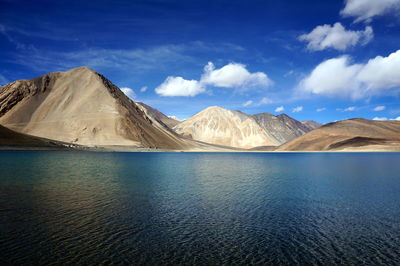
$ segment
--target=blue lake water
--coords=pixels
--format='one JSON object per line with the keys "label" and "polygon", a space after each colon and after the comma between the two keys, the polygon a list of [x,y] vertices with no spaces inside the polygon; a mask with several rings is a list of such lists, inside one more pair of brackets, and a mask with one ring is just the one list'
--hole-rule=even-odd
{"label": "blue lake water", "polygon": [[355,264],[400,264],[400,153],[268,153],[100,153],[78,152],[0,152],[0,264],[120,264]]}

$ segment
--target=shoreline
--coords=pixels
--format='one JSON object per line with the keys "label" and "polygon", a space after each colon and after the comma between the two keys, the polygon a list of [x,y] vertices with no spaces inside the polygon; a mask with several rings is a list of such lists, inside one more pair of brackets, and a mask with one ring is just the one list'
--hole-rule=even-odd
{"label": "shoreline", "polygon": [[153,148],[136,148],[125,146],[105,147],[101,146],[95,147],[80,146],[72,147],[42,147],[20,146],[0,146],[0,152],[3,151],[49,151],[92,152],[128,152],[137,153],[141,152],[158,153],[399,153],[400,149],[356,149],[334,150],[322,150],[318,151],[298,150],[292,151],[276,150],[272,150],[264,151],[260,150],[224,149],[199,149],[177,150],[173,150]]}

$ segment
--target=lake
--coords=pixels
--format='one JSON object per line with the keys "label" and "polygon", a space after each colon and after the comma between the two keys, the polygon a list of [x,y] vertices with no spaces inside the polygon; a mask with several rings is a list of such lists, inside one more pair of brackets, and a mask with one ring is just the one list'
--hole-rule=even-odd
{"label": "lake", "polygon": [[2,151],[0,158],[0,264],[179,264],[386,264],[400,264],[400,153],[119,153]]}

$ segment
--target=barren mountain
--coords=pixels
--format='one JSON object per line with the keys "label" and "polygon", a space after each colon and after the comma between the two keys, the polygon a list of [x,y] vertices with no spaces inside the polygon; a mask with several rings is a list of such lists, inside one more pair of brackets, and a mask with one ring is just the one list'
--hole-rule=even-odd
{"label": "barren mountain", "polygon": [[146,113],[149,116],[161,123],[165,124],[168,128],[172,129],[175,126],[180,123],[178,120],[172,118],[167,116],[158,110],[152,107],[141,102],[137,102],[137,104],[143,107],[143,109]]}
{"label": "barren mountain", "polygon": [[174,130],[181,135],[205,142],[214,144],[242,148],[250,148],[258,146],[275,146],[280,144],[263,130],[253,118],[241,112],[228,110],[215,106],[206,109],[174,127]]}
{"label": "barren mountain", "polygon": [[291,151],[296,151],[300,150],[309,151],[340,150],[400,150],[400,121],[375,121],[358,118],[356,119],[344,120],[339,122],[329,123],[281,146],[278,150]]}
{"label": "barren mountain", "polygon": [[274,138],[277,143],[282,144],[295,138],[303,135],[312,130],[300,122],[290,117],[285,114],[281,114],[277,116],[275,116],[269,113],[261,113],[259,114],[251,115],[256,121],[267,133],[269,135]]}
{"label": "barren mountain", "polygon": [[0,124],[18,132],[55,140],[86,145],[125,145],[141,147],[155,147],[171,149],[182,149],[194,144],[190,141],[182,139],[176,135],[154,124],[152,120],[142,111],[140,107],[126,96],[122,91],[103,76],[86,67],[80,67],[64,72],[51,73],[31,80],[19,80],[6,85],[0,88]]}

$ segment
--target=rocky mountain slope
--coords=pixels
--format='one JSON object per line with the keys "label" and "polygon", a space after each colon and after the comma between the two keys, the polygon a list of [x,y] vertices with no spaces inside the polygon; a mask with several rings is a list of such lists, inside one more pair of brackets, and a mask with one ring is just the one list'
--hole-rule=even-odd
{"label": "rocky mountain slope", "polygon": [[140,102],[135,102],[142,107],[143,107],[143,110],[147,115],[161,123],[165,125],[169,128],[171,129],[175,126],[181,122],[177,120],[167,116],[155,108],[152,107],[144,103]]}
{"label": "rocky mountain slope", "polygon": [[251,117],[241,112],[228,110],[217,106],[212,106],[198,113],[192,117],[179,124],[173,128],[178,134],[204,142],[215,144],[240,148],[250,148],[258,146],[276,146],[280,144],[274,138],[267,134],[263,128]]}
{"label": "rocky mountain slope", "polygon": [[395,150],[400,151],[400,121],[375,121],[358,118],[325,124],[319,128],[312,131],[281,146],[278,150],[287,151],[297,151],[301,150],[306,151],[348,150],[370,151],[377,150]]}
{"label": "rocky mountain slope", "polygon": [[312,130],[300,122],[292,118],[285,114],[281,114],[277,116],[275,116],[269,113],[261,113],[259,114],[251,115],[256,121],[267,133],[269,135],[274,138],[277,143],[282,144],[303,135]]}
{"label": "rocky mountain slope", "polygon": [[151,118],[146,115],[139,106],[127,97],[122,91],[103,76],[86,67],[80,67],[64,72],[51,73],[31,80],[19,80],[6,85],[0,88],[0,124],[18,132],[50,139],[85,145],[124,145],[142,147],[155,147],[169,149],[183,149],[195,145],[194,143],[181,138],[165,129],[154,124]]}

